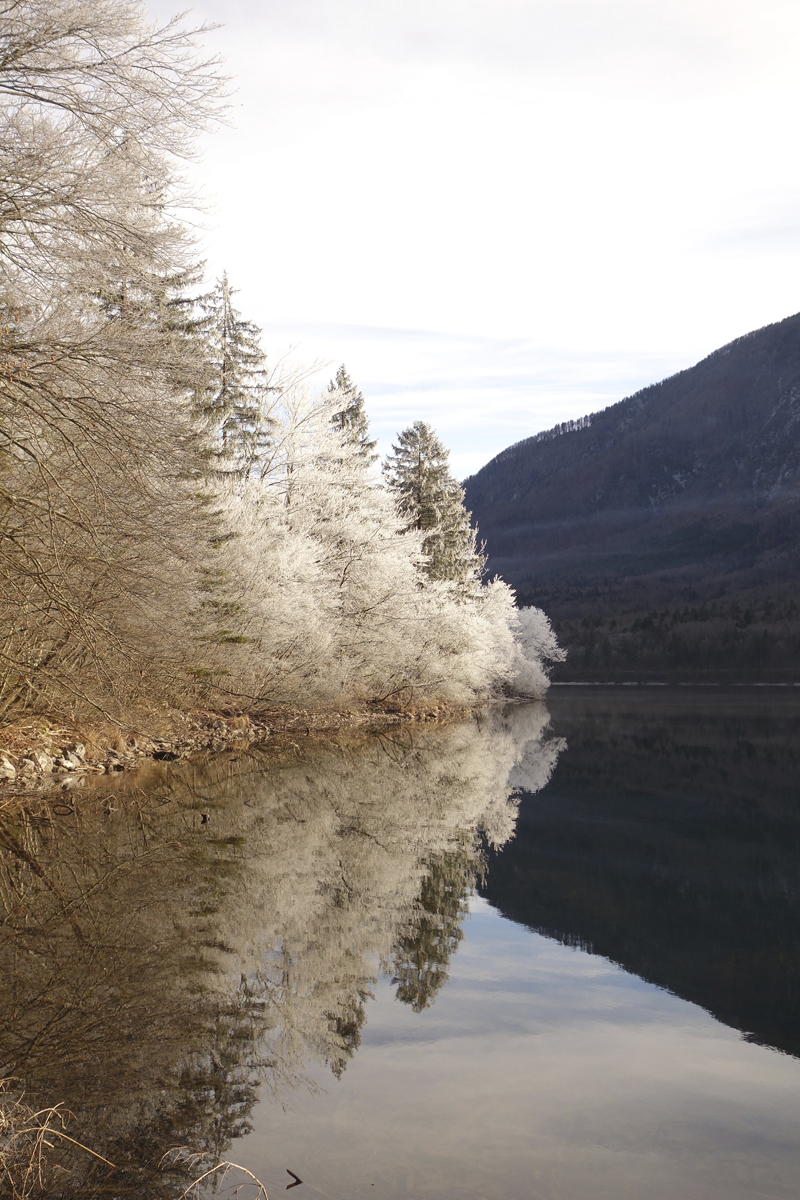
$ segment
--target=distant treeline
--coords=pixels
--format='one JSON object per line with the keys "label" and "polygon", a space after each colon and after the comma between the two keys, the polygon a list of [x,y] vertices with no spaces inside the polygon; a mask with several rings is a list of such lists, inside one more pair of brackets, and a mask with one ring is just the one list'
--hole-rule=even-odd
{"label": "distant treeline", "polygon": [[529,443],[537,443],[549,441],[571,432],[590,427],[596,414],[587,414],[580,418],[559,423],[549,429],[513,444],[502,451],[493,459],[491,463],[501,463],[507,459],[512,458],[520,447]]}
{"label": "distant treeline", "polygon": [[[781,590],[759,594],[747,593],[713,599],[700,599],[696,590],[684,588],[676,604],[660,605],[641,603],[628,604],[618,591],[605,592],[596,586],[540,593],[537,598],[556,612],[554,627],[561,644],[568,649],[567,660],[554,669],[554,680],[642,680],[704,677],[708,679],[782,681],[800,678],[800,606],[791,591]],[[531,599],[522,595],[521,603]]]}

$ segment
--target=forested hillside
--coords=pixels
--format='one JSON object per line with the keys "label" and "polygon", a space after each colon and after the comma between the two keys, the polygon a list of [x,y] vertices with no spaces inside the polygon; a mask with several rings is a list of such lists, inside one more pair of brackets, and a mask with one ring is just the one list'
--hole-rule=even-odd
{"label": "forested hillside", "polygon": [[553,678],[618,678],[699,674],[778,678],[800,671],[800,415],[800,314],[735,340],[691,368],[591,416],[525,440],[504,451],[465,483],[466,501],[486,541],[490,572],[497,571],[516,588],[521,602],[545,605],[569,657]]}

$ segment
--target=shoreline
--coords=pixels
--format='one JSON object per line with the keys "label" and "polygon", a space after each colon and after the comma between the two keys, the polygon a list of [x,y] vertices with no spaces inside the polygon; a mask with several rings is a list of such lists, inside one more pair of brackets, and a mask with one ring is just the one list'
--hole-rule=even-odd
{"label": "shoreline", "polygon": [[[469,718],[474,712],[494,704],[512,704],[547,700],[547,693],[542,697],[491,697],[464,706],[439,703],[368,705],[339,710],[271,709],[245,714],[222,710],[178,710],[145,716],[125,727],[110,721],[80,720],[60,723],[45,716],[23,718],[0,728],[0,812],[12,806],[15,801],[84,786],[88,779],[109,776],[117,778],[150,764],[181,762],[228,751],[299,749],[297,738],[317,740],[333,734],[377,733],[411,724],[429,723],[442,724]],[[723,694],[762,693],[774,690],[785,695],[800,689],[800,682],[779,682],[710,680],[617,680],[551,680],[548,692],[553,697],[571,692],[612,690],[655,694],[673,691],[688,694],[708,691]]]}
{"label": "shoreline", "polygon": [[445,723],[469,717],[479,705],[427,704],[406,706],[364,707],[340,710],[266,709],[252,715],[209,710],[160,714],[158,718],[131,724],[126,729],[107,722],[85,721],[59,723],[43,716],[16,721],[0,729],[0,810],[13,806],[13,802],[47,794],[56,789],[69,790],[85,785],[87,778],[123,775],[151,763],[184,761],[223,752],[298,746],[297,737],[318,739],[334,733],[377,732],[415,723]]}
{"label": "shoreline", "polygon": [[597,680],[583,679],[550,681],[550,688],[592,688],[597,687],[620,688],[655,688],[678,689],[684,688],[728,690],[777,689],[785,689],[800,688],[800,681],[772,681],[748,680],[742,681],[718,679],[680,680],[637,679],[633,680],[619,678],[608,680]]}

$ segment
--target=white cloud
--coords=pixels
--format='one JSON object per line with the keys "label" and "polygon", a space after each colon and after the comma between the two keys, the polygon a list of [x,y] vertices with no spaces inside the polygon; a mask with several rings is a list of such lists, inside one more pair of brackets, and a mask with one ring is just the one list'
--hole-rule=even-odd
{"label": "white cloud", "polygon": [[[307,354],[345,360],[383,421],[391,382],[400,386],[404,405],[416,399],[447,439],[454,408],[461,413],[453,451],[472,463],[514,438],[624,395],[607,391],[647,382],[646,370],[686,366],[717,344],[797,310],[800,249],[795,217],[800,199],[800,160],[793,152],[800,86],[795,68],[800,31],[797,6],[770,0],[450,0],[277,0],[264,4],[205,0],[196,15],[229,23],[208,41],[224,53],[239,88],[234,128],[210,138],[200,179],[218,198],[207,239],[211,269],[228,268],[247,314],[284,340],[302,341]],[[508,366],[518,344],[526,346],[522,370]],[[341,349],[331,347],[336,326],[343,330]],[[609,377],[605,362],[625,364]],[[312,329],[327,331],[315,346]]]}

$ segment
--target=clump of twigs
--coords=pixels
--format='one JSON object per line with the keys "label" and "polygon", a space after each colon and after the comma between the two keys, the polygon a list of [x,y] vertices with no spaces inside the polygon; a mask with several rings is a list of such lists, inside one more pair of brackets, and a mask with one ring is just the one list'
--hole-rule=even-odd
{"label": "clump of twigs", "polygon": [[[238,1198],[244,1190],[256,1189],[253,1200],[268,1200],[266,1188],[255,1175],[246,1168],[229,1160],[221,1160],[215,1163],[207,1154],[193,1153],[184,1149],[177,1148],[170,1151],[162,1158],[161,1164],[179,1165],[193,1172],[200,1170],[200,1174],[193,1180],[181,1194],[178,1200],[199,1200],[202,1183],[214,1178],[217,1186],[222,1185],[229,1196]],[[241,1180],[240,1175],[245,1175],[247,1179]]]}
{"label": "clump of twigs", "polygon": [[25,1102],[24,1095],[16,1096],[10,1090],[11,1080],[0,1080],[0,1189],[13,1200],[25,1200],[32,1195],[44,1193],[47,1167],[47,1151],[55,1149],[58,1143],[67,1143],[114,1169],[114,1164],[67,1134],[65,1130],[68,1114],[61,1104],[36,1110]]}

